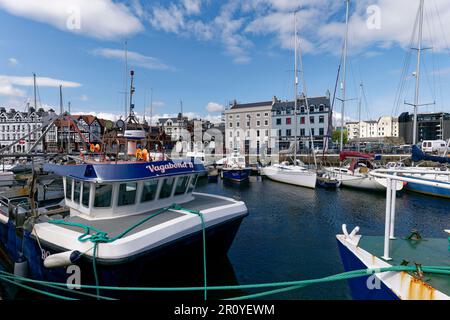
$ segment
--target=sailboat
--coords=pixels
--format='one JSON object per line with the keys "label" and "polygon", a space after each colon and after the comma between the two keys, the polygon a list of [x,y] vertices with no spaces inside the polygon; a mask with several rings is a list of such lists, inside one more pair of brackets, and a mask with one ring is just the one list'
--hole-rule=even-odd
{"label": "sailboat", "polygon": [[[261,174],[272,180],[279,182],[313,189],[316,187],[317,177],[317,173],[307,168],[307,166],[297,159],[297,147],[298,141],[297,137],[298,115],[298,56],[297,52],[298,48],[297,39],[298,41],[297,27],[297,18],[295,12],[294,16],[295,24],[295,99],[294,106],[295,135],[293,148],[294,150],[294,163],[292,164],[285,162],[268,166],[261,168]],[[303,73],[302,71],[303,88],[305,93],[304,97],[308,114],[307,119],[309,129],[310,127],[310,122],[308,100],[306,96],[306,87],[304,81]],[[312,136],[311,134],[311,143],[314,147]]]}
{"label": "sailboat", "polygon": [[[382,178],[376,178],[370,175],[369,172],[377,167],[373,160],[375,160],[375,155],[353,152],[344,151],[343,137],[345,113],[346,93],[346,81],[347,65],[348,45],[349,23],[349,3],[347,0],[346,19],[346,30],[343,55],[343,76],[341,88],[342,88],[342,99],[340,99],[342,103],[341,131],[340,144],[340,162],[345,161],[340,167],[331,167],[325,168],[325,172],[330,176],[339,181],[341,186],[365,190],[368,191],[386,191],[387,187],[387,180]],[[360,86],[361,92],[359,103],[359,119],[361,116],[361,100],[363,87],[362,82]],[[397,191],[402,190],[404,186],[402,182],[398,181],[395,185]]]}

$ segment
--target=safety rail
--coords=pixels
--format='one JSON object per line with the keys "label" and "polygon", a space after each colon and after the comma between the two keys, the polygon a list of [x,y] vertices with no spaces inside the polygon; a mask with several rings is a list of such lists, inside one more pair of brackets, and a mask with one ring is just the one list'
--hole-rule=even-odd
{"label": "safety rail", "polygon": [[[379,178],[387,179],[386,204],[385,229],[384,242],[384,253],[382,257],[385,261],[393,260],[390,256],[390,240],[395,240],[394,232],[395,230],[395,214],[396,192],[396,181],[400,181],[442,188],[450,190],[450,184],[438,182],[421,177],[420,179],[415,178],[412,176],[404,176],[404,174],[419,175],[424,175],[428,173],[423,170],[409,169],[402,168],[404,169],[376,169],[371,171],[370,175]],[[450,176],[450,171],[444,171],[439,173],[441,174]]]}

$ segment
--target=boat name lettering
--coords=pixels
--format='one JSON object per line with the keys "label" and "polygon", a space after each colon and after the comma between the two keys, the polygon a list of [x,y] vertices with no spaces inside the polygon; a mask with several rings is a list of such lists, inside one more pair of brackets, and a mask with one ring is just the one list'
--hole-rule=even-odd
{"label": "boat name lettering", "polygon": [[189,169],[187,168],[193,169],[194,167],[193,163],[168,163],[170,164],[158,165],[149,165],[145,167],[152,172],[159,172],[164,173],[167,171],[165,170],[180,169]]}

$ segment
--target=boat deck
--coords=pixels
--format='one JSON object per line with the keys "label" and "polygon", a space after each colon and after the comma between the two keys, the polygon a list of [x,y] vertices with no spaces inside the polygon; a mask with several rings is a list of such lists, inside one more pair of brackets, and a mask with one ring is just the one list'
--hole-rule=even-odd
{"label": "boat deck", "polygon": [[[408,240],[404,238],[399,238],[390,241],[390,255],[392,259],[388,263],[395,266],[401,265],[404,260],[408,261],[410,266],[416,263],[425,266],[450,267],[450,257],[449,242],[448,238],[436,239]],[[377,236],[362,236],[358,246],[370,253],[378,257],[383,256],[384,244],[384,238]],[[446,275],[432,274],[425,274],[423,281],[445,294],[450,295],[450,276]]]}
{"label": "boat deck", "polygon": [[[65,218],[65,221],[70,222],[79,223],[93,227],[107,233],[109,237],[114,237],[130,227],[141,221],[147,217],[159,211],[160,210],[155,210],[148,213],[110,219],[94,220],[89,220],[79,217],[69,217]],[[195,194],[195,199],[182,205],[185,209],[202,211],[202,210],[233,204],[236,202],[222,198],[220,198],[204,195]],[[158,215],[130,231],[126,236],[130,236],[144,230],[167,222],[185,215],[186,214],[171,211],[167,211],[159,215]],[[82,232],[79,227],[60,225],[60,227],[72,230],[78,232]]]}

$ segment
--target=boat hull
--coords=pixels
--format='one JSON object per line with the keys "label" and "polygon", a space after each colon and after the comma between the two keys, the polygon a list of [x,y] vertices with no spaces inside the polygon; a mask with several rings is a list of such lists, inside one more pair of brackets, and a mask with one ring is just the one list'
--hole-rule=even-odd
{"label": "boat hull", "polygon": [[[179,265],[180,261],[187,261],[182,269],[189,268],[190,263],[200,267],[198,274],[202,275],[203,255],[203,231],[199,231],[134,256],[112,261],[97,259],[96,266],[100,286],[144,286],[144,282],[148,286],[158,286],[165,287],[171,280],[171,276],[167,269]],[[23,254],[28,262],[28,277],[33,279],[70,284],[72,274],[77,267],[80,271],[82,285],[95,285],[92,259],[84,256],[70,266],[50,269],[46,268],[43,263],[45,257],[49,255],[64,252],[65,250],[47,242],[40,240],[40,246],[34,236],[26,231],[23,236],[15,233],[14,227],[11,223],[5,224],[0,222],[0,232],[1,246],[11,261],[17,261],[19,248],[24,248]],[[245,216],[241,216],[210,227],[206,229],[206,239],[207,261],[222,258],[227,252],[231,246],[242,221]],[[127,292],[112,292],[102,291],[101,294],[110,297],[129,299],[133,297],[133,293]]]}
{"label": "boat hull", "polygon": [[274,181],[308,188],[315,189],[316,185],[317,178],[317,174],[312,172],[306,171],[291,171],[283,170],[271,167],[265,167],[261,169],[262,174],[268,178]]}
{"label": "boat hull", "polygon": [[[435,186],[430,186],[418,183],[408,182],[405,188],[408,191],[422,194],[437,197],[445,198],[450,199],[450,190]],[[448,181],[448,176],[445,177],[447,181],[436,180],[436,175],[432,175],[427,178],[422,180],[428,180],[426,181],[434,180],[439,183],[450,184]],[[421,180],[422,178],[415,175],[411,175],[415,179]]]}
{"label": "boat hull", "polygon": [[251,170],[252,169],[223,169],[222,172],[222,177],[225,181],[226,180],[239,183],[242,182],[248,181],[250,176]]}
{"label": "boat hull", "polygon": [[[342,186],[369,191],[385,192],[387,188],[387,179],[373,177],[369,175],[363,175],[342,173],[338,170],[331,169],[327,171],[335,175],[333,176],[340,181]],[[400,191],[404,188],[403,182],[397,180],[396,185],[396,190]]]}

